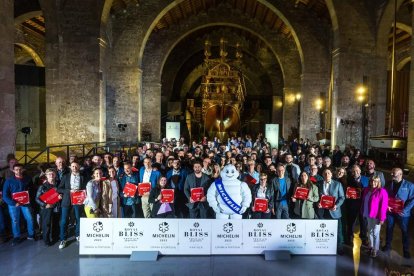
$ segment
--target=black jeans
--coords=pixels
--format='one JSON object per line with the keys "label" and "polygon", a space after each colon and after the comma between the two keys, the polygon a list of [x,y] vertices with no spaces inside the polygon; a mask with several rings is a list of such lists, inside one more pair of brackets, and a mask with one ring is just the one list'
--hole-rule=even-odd
{"label": "black jeans", "polygon": [[270,219],[271,217],[271,212],[267,213],[263,212],[252,212],[251,220],[252,219]]}
{"label": "black jeans", "polygon": [[201,219],[207,218],[207,209],[199,207],[195,207],[197,208],[189,209],[189,218],[193,218],[191,219],[198,218],[203,218]]}
{"label": "black jeans", "polygon": [[44,208],[40,211],[42,222],[42,233],[43,239],[45,243],[49,243],[57,240],[59,235],[59,214],[53,212],[53,208]]}

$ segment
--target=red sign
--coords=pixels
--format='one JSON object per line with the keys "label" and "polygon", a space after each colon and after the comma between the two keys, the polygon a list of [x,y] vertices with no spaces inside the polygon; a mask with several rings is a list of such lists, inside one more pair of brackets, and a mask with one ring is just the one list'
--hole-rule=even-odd
{"label": "red sign", "polygon": [[361,196],[361,190],[360,188],[348,187],[347,186],[346,193],[346,198],[355,199],[359,199]]}
{"label": "red sign", "polygon": [[71,191],[71,201],[72,205],[82,205],[86,198],[86,191],[84,190],[80,190],[76,191]]}
{"label": "red sign", "polygon": [[161,200],[162,203],[173,203],[174,201],[174,189],[162,189],[161,192],[162,197]]}
{"label": "red sign", "polygon": [[315,183],[313,184],[317,183],[317,180],[315,176],[310,176],[309,180],[313,183]]}
{"label": "red sign", "polygon": [[150,192],[151,188],[151,183],[139,183],[138,186],[138,190],[139,196],[143,196],[145,193]]}
{"label": "red sign", "polygon": [[138,186],[132,183],[127,182],[124,187],[123,192],[125,197],[134,197],[136,193]]}
{"label": "red sign", "polygon": [[332,209],[334,206],[336,201],[335,197],[326,195],[322,195],[320,201],[320,205],[321,203],[322,208],[327,209]]}
{"label": "red sign", "polygon": [[397,214],[402,212],[404,208],[404,201],[402,200],[390,197],[388,200],[388,206],[391,210],[392,213],[397,213]]}
{"label": "red sign", "polygon": [[131,170],[133,172],[138,172],[138,169],[134,167],[132,167]]}
{"label": "red sign", "polygon": [[268,209],[268,200],[266,199],[260,198],[256,198],[254,202],[254,211],[257,212],[266,212]]}
{"label": "red sign", "polygon": [[40,200],[47,204],[54,204],[61,200],[59,198],[59,194],[56,189],[57,188],[51,188],[46,192],[44,193],[40,196],[39,197]]}
{"label": "red sign", "polygon": [[257,180],[250,175],[248,174],[246,174],[245,177],[245,181],[246,181],[248,185],[252,186],[256,184],[257,182]]}
{"label": "red sign", "polygon": [[303,200],[307,200],[308,198],[309,193],[309,189],[302,187],[297,187],[295,191],[294,198]]}
{"label": "red sign", "polygon": [[191,199],[195,202],[199,202],[204,196],[204,191],[203,187],[199,187],[197,188],[192,188],[191,191]]}
{"label": "red sign", "polygon": [[19,203],[21,205],[25,205],[30,203],[29,195],[28,191],[24,191],[20,192],[17,192],[12,194],[12,199]]}

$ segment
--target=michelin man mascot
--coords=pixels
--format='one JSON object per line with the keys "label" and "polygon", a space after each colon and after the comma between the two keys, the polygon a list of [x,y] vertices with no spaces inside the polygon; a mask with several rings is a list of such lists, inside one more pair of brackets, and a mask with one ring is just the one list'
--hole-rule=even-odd
{"label": "michelin man mascot", "polygon": [[237,179],[239,174],[234,165],[229,164],[224,167],[220,174],[222,179],[218,179],[209,187],[207,194],[207,200],[209,204],[213,209],[215,211],[217,219],[241,219],[243,214],[250,205],[252,200],[251,191],[247,184]]}

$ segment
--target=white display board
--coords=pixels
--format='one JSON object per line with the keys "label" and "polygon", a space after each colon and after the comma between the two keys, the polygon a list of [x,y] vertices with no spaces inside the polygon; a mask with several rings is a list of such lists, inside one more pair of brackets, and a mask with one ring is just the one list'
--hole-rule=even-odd
{"label": "white display board", "polygon": [[265,136],[270,144],[272,148],[278,148],[279,146],[279,124],[266,124],[265,127]]}
{"label": "white display board", "polygon": [[180,138],[180,122],[166,122],[166,137],[169,141],[170,140],[174,138],[177,140],[181,139]]}
{"label": "white display board", "polygon": [[335,255],[337,248],[337,220],[278,220],[274,219],[262,220],[180,219],[133,219],[107,218],[101,219],[81,218],[80,237],[80,255],[129,255],[134,251],[157,251],[165,255],[231,255],[262,254],[266,250],[289,250],[291,254],[310,255]]}

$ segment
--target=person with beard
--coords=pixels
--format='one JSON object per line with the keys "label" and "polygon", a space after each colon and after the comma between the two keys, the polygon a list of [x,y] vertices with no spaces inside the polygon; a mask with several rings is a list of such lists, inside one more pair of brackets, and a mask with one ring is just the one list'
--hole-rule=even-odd
{"label": "person with beard", "polygon": [[291,181],[285,172],[285,165],[280,162],[277,166],[277,176],[273,179],[272,183],[275,195],[274,198],[274,206],[273,213],[276,217],[276,219],[289,219],[289,207],[291,195],[291,185]]}
{"label": "person with beard", "polygon": [[[188,203],[186,204],[189,209],[189,218],[207,218],[207,213],[209,206],[206,199],[206,194],[209,187],[210,179],[207,175],[202,172],[202,164],[198,161],[193,162],[193,173],[189,174],[186,178],[184,185],[184,191],[186,198],[187,196]],[[199,188],[203,188],[204,194],[198,203],[192,200],[191,193],[191,189],[195,188]]]}
{"label": "person with beard", "polygon": [[341,167],[344,167],[347,172],[347,174],[350,174],[351,165],[350,163],[350,159],[348,155],[343,155],[341,159]]}
{"label": "person with beard", "polygon": [[175,195],[174,206],[176,217],[181,218],[188,217],[188,209],[185,205],[186,201],[186,197],[184,193],[184,185],[187,175],[186,169],[181,167],[181,163],[179,159],[174,159],[172,163],[172,169],[167,172],[167,178],[169,186],[175,190]]}
{"label": "person with beard", "polygon": [[264,170],[266,173],[269,171],[269,167],[272,163],[273,165],[272,159],[270,155],[265,155],[264,158]]}
{"label": "person with beard", "polygon": [[61,157],[57,157],[55,161],[55,169],[57,173],[56,179],[57,183],[58,184],[59,184],[64,175],[70,173],[70,171],[68,167],[66,165],[65,159]]}
{"label": "person with beard", "polygon": [[301,171],[299,166],[298,165],[293,163],[293,157],[291,153],[286,153],[285,156],[285,167],[287,175],[290,179],[292,184],[293,183],[296,183],[298,179],[299,175]]}
{"label": "person with beard", "polygon": [[[158,171],[153,169],[151,159],[150,157],[146,157],[143,161],[143,165],[140,169],[139,174],[139,182],[142,183],[151,183],[151,189],[155,188],[158,182],[158,180],[161,176],[161,173]],[[142,207],[144,218],[149,218],[151,215],[151,207],[149,201],[149,196],[150,192],[147,192],[142,195],[141,199]]]}
{"label": "person with beard", "polygon": [[336,168],[332,166],[332,162],[330,157],[326,156],[324,158],[323,156],[322,167],[322,171],[327,168],[329,168],[332,172],[336,171]]}
{"label": "person with beard", "polygon": [[298,155],[298,162],[297,160],[298,166],[299,166],[301,171],[304,171],[304,169],[307,165],[306,158],[306,154],[302,152]]}
{"label": "person with beard", "polygon": [[403,178],[403,172],[401,168],[392,168],[392,181],[388,183],[385,187],[389,197],[390,198],[398,199],[404,201],[404,206],[402,212],[398,213],[393,213],[388,206],[387,218],[386,239],[386,243],[383,249],[386,253],[389,253],[391,249],[391,244],[393,236],[394,225],[397,223],[400,228],[402,233],[403,253],[404,258],[409,259],[411,258],[410,251],[410,237],[408,229],[409,224],[410,220],[411,212],[414,206],[414,184],[404,179]]}
{"label": "person with beard", "polygon": [[380,171],[375,170],[376,164],[375,166],[375,162],[371,159],[368,159],[366,162],[366,166],[363,175],[369,178],[375,177],[379,177],[381,182],[381,186],[384,187],[386,183],[385,182],[384,174]]}
{"label": "person with beard", "polygon": [[137,206],[140,202],[140,198],[136,195],[133,197],[125,197],[124,193],[122,192],[127,182],[128,183],[138,185],[139,181],[139,177],[138,172],[132,172],[132,164],[127,161],[124,164],[124,172],[120,178],[120,194],[121,206],[122,218],[138,218],[138,210]]}
{"label": "person with beard", "polygon": [[[362,241],[362,245],[367,246],[369,245],[366,233],[367,233],[366,223],[363,216],[360,212],[362,202],[360,197],[356,199],[347,197],[345,201],[346,210],[347,216],[347,230],[346,243],[352,245],[354,237],[354,225],[357,219],[358,219],[360,227],[360,237]],[[368,182],[363,181],[365,177],[361,176],[361,168],[357,165],[353,165],[351,169],[351,175],[348,176],[347,181],[348,187],[356,188],[362,191],[362,189],[368,187]]]}
{"label": "person with beard", "polygon": [[342,223],[341,219],[342,215],[340,206],[344,203],[345,198],[343,189],[340,183],[332,179],[332,173],[329,168],[324,170],[323,175],[323,181],[318,183],[318,190],[320,199],[324,195],[334,196],[335,200],[335,205],[330,209],[323,209],[321,203],[318,204],[318,209],[317,214],[319,219],[334,219],[338,221],[338,227],[337,231],[338,235],[337,244],[337,251],[339,255],[344,255],[343,246]]}
{"label": "person with beard", "polygon": [[318,174],[318,168],[315,164],[310,166],[309,180],[314,184],[316,184],[320,182],[323,182],[323,178],[322,176]]}
{"label": "person with beard", "polygon": [[315,165],[316,167],[316,156],[312,154],[309,154],[307,160],[308,165],[304,167],[304,169],[303,170],[308,173],[309,176],[311,172],[311,167]]}

